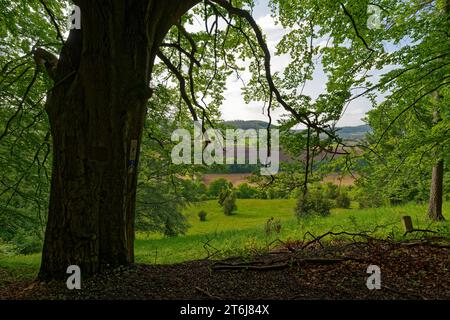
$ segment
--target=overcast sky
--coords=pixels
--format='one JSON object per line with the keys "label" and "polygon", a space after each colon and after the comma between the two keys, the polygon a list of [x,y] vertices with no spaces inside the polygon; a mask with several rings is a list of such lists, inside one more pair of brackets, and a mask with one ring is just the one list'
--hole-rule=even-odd
{"label": "overcast sky", "polygon": [[[232,78],[228,81],[225,95],[226,99],[221,109],[223,120],[259,120],[268,121],[267,116],[262,113],[262,102],[253,102],[246,104],[243,100],[241,92],[242,82],[236,78]],[[276,44],[280,41],[285,31],[280,25],[276,25],[273,19],[270,15],[270,10],[268,6],[267,0],[256,0],[256,7],[254,11],[254,16],[267,38],[269,48],[272,55],[272,72],[279,71],[283,71],[289,62],[289,56],[275,56],[274,52]],[[348,107],[342,119],[339,121],[338,126],[354,126],[364,124],[361,120],[370,108],[369,102],[363,98],[352,102]],[[324,92],[326,83],[326,77],[319,65],[312,80],[307,83],[304,93],[314,98],[318,96],[321,92]],[[271,112],[274,121],[279,119],[281,115],[285,114],[285,110],[279,109]],[[243,74],[244,81],[250,78],[250,74]]]}

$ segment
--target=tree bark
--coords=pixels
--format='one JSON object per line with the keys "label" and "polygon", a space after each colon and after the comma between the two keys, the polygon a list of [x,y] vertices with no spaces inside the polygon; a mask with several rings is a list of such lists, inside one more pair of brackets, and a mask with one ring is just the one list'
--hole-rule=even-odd
{"label": "tree bark", "polygon": [[74,2],[82,9],[82,30],[72,30],[62,50],[57,67],[54,87],[48,97],[46,108],[50,123],[53,142],[53,165],[49,211],[39,278],[45,280],[65,277],[68,265],[78,265],[84,275],[94,274],[107,268],[132,263],[134,259],[134,217],[139,149],[148,100],[151,96],[149,84],[157,50],[167,32],[197,1],[122,0],[118,1],[79,0]]}
{"label": "tree bark", "polygon": [[444,160],[439,160],[432,170],[432,175],[430,195],[429,204],[428,214],[429,218],[435,221],[440,221],[445,220],[442,213],[443,193],[443,184],[444,164]]}

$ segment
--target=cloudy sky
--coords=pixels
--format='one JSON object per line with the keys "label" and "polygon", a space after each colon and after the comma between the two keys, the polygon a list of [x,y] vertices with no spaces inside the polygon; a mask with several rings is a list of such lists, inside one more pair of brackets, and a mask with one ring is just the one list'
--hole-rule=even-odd
{"label": "cloudy sky", "polygon": [[[268,121],[267,117],[262,112],[262,102],[253,102],[247,105],[243,100],[241,92],[242,82],[235,78],[230,78],[227,84],[227,89],[225,93],[226,100],[221,108],[222,116],[224,120],[259,120]],[[276,25],[273,19],[270,15],[270,11],[266,0],[256,0],[256,7],[254,11],[254,16],[261,27],[267,38],[269,48],[272,54],[272,72],[281,71],[289,64],[289,56],[275,56],[274,52],[275,46],[286,32],[280,25]],[[364,99],[360,99],[352,102],[348,107],[342,119],[339,121],[338,126],[354,126],[364,124],[361,120],[370,107],[369,102]],[[314,75],[314,80],[307,83],[304,93],[310,95],[313,99],[325,90],[326,77],[319,65]],[[279,109],[272,111],[272,116],[274,120],[279,119],[281,115],[285,114],[284,110]],[[248,80],[251,76],[248,74],[243,74],[244,80]]]}

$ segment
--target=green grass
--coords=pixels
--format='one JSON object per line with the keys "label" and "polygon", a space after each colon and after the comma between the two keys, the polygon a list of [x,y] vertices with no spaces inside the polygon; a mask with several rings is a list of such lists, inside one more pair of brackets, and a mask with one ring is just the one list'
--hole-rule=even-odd
{"label": "green grass", "polygon": [[10,283],[14,283],[18,282],[22,280],[27,280],[36,278],[40,264],[41,254],[33,254],[31,255],[19,255],[7,257],[0,258],[0,268],[5,270],[7,272],[7,276],[0,272],[0,286],[4,284],[5,282]]}
{"label": "green grass", "polygon": [[[267,248],[267,244],[277,238],[284,240],[300,240],[308,230],[316,236],[329,231],[352,231],[373,230],[375,226],[385,226],[376,231],[375,235],[382,237],[391,236],[400,240],[403,233],[400,217],[404,215],[411,215],[415,228],[428,229],[439,229],[450,234],[450,222],[432,223],[426,219],[426,205],[419,205],[409,204],[404,206],[366,209],[334,209],[329,217],[324,218],[316,217],[300,220],[294,219],[295,200],[252,200],[237,200],[238,211],[233,216],[225,216],[217,201],[208,201],[193,205],[186,209],[185,213],[191,226],[186,235],[173,238],[165,238],[160,235],[138,233],[135,247],[136,261],[140,263],[162,264],[177,263],[189,260],[205,258],[208,254],[205,244],[211,253],[219,251],[214,257],[219,258],[235,255],[247,255]],[[17,256],[0,258],[0,267],[18,273],[26,277],[35,277],[40,261],[40,254],[25,256]],[[279,234],[274,233],[267,235],[265,231],[266,221],[272,217],[279,220],[282,226]],[[197,215],[201,209],[207,212],[206,222],[200,222]],[[450,213],[450,203],[446,202],[444,206],[444,215],[448,217]]]}
{"label": "green grass", "polygon": [[[186,235],[203,235],[222,231],[237,230],[242,230],[252,228],[263,225],[271,216],[282,221],[292,220],[293,216],[293,209],[295,206],[295,200],[291,199],[287,200],[282,199],[270,200],[244,199],[246,200],[237,200],[238,209],[232,216],[225,216],[223,212],[223,208],[219,206],[216,200],[206,201],[196,205],[192,205],[184,212],[191,226]],[[207,212],[207,217],[205,222],[199,222],[198,213],[201,209]]]}

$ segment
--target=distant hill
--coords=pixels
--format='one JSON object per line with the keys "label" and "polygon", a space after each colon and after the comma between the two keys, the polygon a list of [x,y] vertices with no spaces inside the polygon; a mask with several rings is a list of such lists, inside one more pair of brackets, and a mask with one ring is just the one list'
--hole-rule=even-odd
{"label": "distant hill", "polygon": [[[224,124],[227,125],[234,127],[238,129],[245,129],[243,130],[250,129],[255,129],[257,130],[262,129],[266,129],[268,125],[268,123],[263,121],[255,120],[247,120],[249,121],[241,120],[235,120],[231,121],[225,121]],[[276,128],[276,126],[272,124],[272,128]]]}
{"label": "distant hill", "polygon": [[359,126],[351,126],[353,127],[348,126],[340,128],[339,129],[338,134],[342,139],[349,140],[360,140],[364,138],[365,134],[371,132],[371,129],[369,125],[361,125]]}
{"label": "distant hill", "polygon": [[[371,131],[370,125],[360,125],[358,126],[348,126],[342,127],[338,129],[338,133],[341,138],[345,140],[360,140],[364,138],[365,134]],[[268,124],[267,122],[256,120],[244,121],[246,120],[237,120],[233,121],[225,121],[224,124],[240,129],[254,129],[258,130],[259,129],[263,129],[267,128]],[[276,125],[271,127],[276,128]]]}

